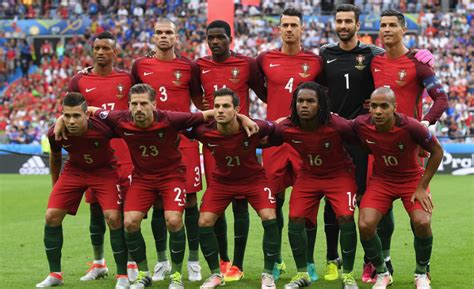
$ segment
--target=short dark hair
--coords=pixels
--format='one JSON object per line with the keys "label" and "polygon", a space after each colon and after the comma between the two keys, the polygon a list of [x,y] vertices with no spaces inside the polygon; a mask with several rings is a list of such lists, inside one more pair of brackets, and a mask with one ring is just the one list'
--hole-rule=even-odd
{"label": "short dark hair", "polygon": [[280,23],[283,16],[297,16],[300,20],[301,24],[303,21],[302,12],[298,10],[295,8],[286,8],[282,13],[280,17]]}
{"label": "short dark hair", "polygon": [[155,101],[156,99],[156,92],[150,85],[142,83],[140,83],[132,86],[129,91],[129,100],[131,99],[131,95],[134,94],[148,94],[150,102],[151,101]]}
{"label": "short dark hair", "polygon": [[389,16],[393,16],[397,17],[398,20],[400,25],[403,27],[406,27],[406,21],[404,15],[400,12],[396,10],[390,9],[386,9],[388,10],[384,10],[381,14],[381,18],[384,17]]}
{"label": "short dark hair", "polygon": [[228,88],[223,88],[218,90],[213,93],[214,99],[218,97],[225,96],[231,96],[232,98],[232,102],[234,107],[240,106],[240,100],[237,94],[232,90]]}
{"label": "short dark hair", "polygon": [[303,89],[307,89],[315,91],[318,101],[319,110],[316,118],[316,122],[320,124],[327,124],[330,119],[330,111],[327,98],[327,93],[324,87],[313,81],[308,82],[300,83],[295,90],[292,97],[291,106],[291,112],[290,119],[295,125],[300,126],[300,119],[297,113],[297,108],[296,108],[298,93]]}
{"label": "short dark hair", "polygon": [[358,6],[350,4],[341,4],[343,5],[339,5],[336,9],[336,14],[339,12],[354,12],[356,22],[359,22],[359,18],[361,10],[360,9]]}
{"label": "short dark hair", "polygon": [[96,36],[95,40],[102,39],[107,39],[112,40],[115,44],[116,42],[116,38],[111,32],[105,31],[100,33]]}
{"label": "short dark hair", "polygon": [[226,22],[222,20],[215,20],[208,24],[208,25],[206,28],[206,34],[210,29],[217,28],[223,28],[225,31],[226,34],[230,39],[231,35],[231,29],[230,25]]}
{"label": "short dark hair", "polygon": [[62,104],[62,106],[74,107],[80,105],[83,111],[86,112],[87,110],[87,105],[86,101],[84,97],[81,93],[75,92],[68,92],[64,98]]}

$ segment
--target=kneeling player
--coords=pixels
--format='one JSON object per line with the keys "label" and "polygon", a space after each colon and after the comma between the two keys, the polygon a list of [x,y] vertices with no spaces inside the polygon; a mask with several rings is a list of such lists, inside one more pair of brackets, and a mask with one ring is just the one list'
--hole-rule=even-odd
{"label": "kneeling player", "polygon": [[343,288],[350,289],[358,288],[352,272],[354,263],[357,242],[356,229],[353,217],[355,204],[356,186],[354,175],[354,167],[350,158],[343,145],[343,141],[353,141],[355,138],[348,121],[336,115],[331,115],[327,101],[327,96],[322,86],[314,82],[307,82],[299,85],[293,95],[291,116],[279,122],[271,139],[271,143],[278,144],[285,142],[292,146],[299,154],[303,162],[302,168],[298,173],[296,181],[291,194],[289,206],[290,210],[288,230],[289,238],[298,273],[285,288],[290,289],[309,286],[311,281],[307,271],[307,238],[305,230],[305,223],[309,221],[315,225],[320,199],[325,196],[335,211],[341,234],[341,242],[343,262]]}
{"label": "kneeling player", "polygon": [[212,274],[203,284],[200,288],[205,289],[213,288],[225,284],[219,268],[218,245],[214,229],[215,222],[235,197],[244,196],[257,212],[262,220],[262,224],[264,228],[263,244],[264,258],[264,270],[262,276],[262,287],[267,289],[276,288],[272,274],[272,270],[278,254],[279,244],[279,234],[275,208],[275,200],[268,185],[263,167],[258,163],[256,156],[256,149],[261,139],[273,131],[273,124],[261,121],[256,122],[260,129],[259,133],[248,137],[237,119],[237,113],[239,109],[239,97],[231,90],[225,88],[214,92],[214,113],[215,121],[208,124],[201,125],[193,129],[189,134],[202,142],[211,152],[216,162],[216,168],[213,172],[213,183],[205,192],[200,210],[199,227],[199,234],[201,249],[211,270]]}
{"label": "kneeling player", "polygon": [[[53,190],[50,196],[46,213],[46,221],[44,239],[45,248],[50,270],[49,276],[35,287],[42,288],[63,285],[61,266],[61,253],[63,241],[62,222],[67,213],[75,215],[79,206],[83,193],[87,189],[93,189],[100,205],[103,209],[105,217],[109,226],[111,243],[117,267],[117,280],[116,289],[124,289],[129,288],[129,281],[127,277],[127,251],[121,219],[118,185],[119,181],[112,150],[108,141],[115,136],[112,130],[94,118],[88,118],[86,114],[87,105],[83,96],[78,93],[68,93],[64,99],[63,104],[63,118],[67,131],[68,140],[55,141],[52,127],[48,134],[51,148],[50,162],[52,175]],[[59,177],[62,161],[61,152],[62,148],[68,151],[69,157],[64,169]]]}
{"label": "kneeling player", "polygon": [[[429,278],[426,273],[430,259],[432,247],[431,215],[433,206],[428,186],[443,157],[443,150],[435,137],[429,132],[427,128],[415,119],[395,112],[396,108],[394,92],[390,88],[382,87],[377,89],[372,93],[370,101],[370,115],[359,116],[352,124],[355,131],[374,156],[374,162],[373,175],[370,179],[360,207],[359,226],[361,241],[367,256],[376,268],[377,274],[376,284],[371,288],[382,289],[393,283],[392,278],[385,265],[383,258],[380,239],[376,233],[376,227],[383,216],[390,208],[395,199],[401,198],[405,208],[409,215],[415,236],[414,244],[416,255],[415,286],[420,289],[431,289]],[[430,156],[425,171],[419,163],[418,152],[419,146],[429,152]]]}

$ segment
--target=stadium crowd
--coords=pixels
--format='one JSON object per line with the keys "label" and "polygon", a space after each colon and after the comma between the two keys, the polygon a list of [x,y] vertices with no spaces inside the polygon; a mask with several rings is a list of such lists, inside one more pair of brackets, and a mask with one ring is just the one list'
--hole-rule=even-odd
{"label": "stadium crowd", "polygon": [[[87,13],[93,21],[87,33],[54,44],[45,42],[41,47],[39,55],[35,55],[32,45],[22,39],[8,38],[0,31],[0,90],[7,86],[0,101],[0,143],[38,143],[60,110],[60,97],[66,93],[68,80],[78,71],[92,64],[91,49],[94,36],[103,31],[109,31],[116,35],[120,48],[116,63],[117,67],[129,70],[133,60],[153,49],[150,42],[156,15],[165,15],[177,23],[181,40],[179,49],[183,55],[193,59],[208,54],[205,40],[206,8],[205,0],[177,1],[172,6],[165,1],[147,1],[143,0],[121,1],[118,7],[111,1],[40,1],[46,3],[43,7],[34,1],[29,5],[8,1],[1,1],[0,18],[47,18],[68,19]],[[434,129],[443,142],[458,142],[473,141],[468,136],[474,135],[474,70],[472,66],[474,62],[474,4],[460,0],[452,13],[443,13],[439,6],[429,3],[422,6],[422,1],[401,1],[395,7],[390,0],[366,1],[354,1],[365,11],[375,11],[387,8],[396,8],[408,12],[427,11],[420,14],[420,33],[406,35],[407,47],[428,48],[435,56],[435,70],[450,98],[450,107]],[[254,57],[260,52],[280,46],[277,24],[270,19],[262,16],[279,14],[289,4],[285,2],[263,0],[260,7],[244,6],[236,3],[235,34],[233,42],[235,51]],[[318,52],[321,45],[337,41],[333,23],[309,22],[303,38],[305,47]],[[306,13],[322,13],[321,9],[333,9],[320,4],[320,0],[299,0],[292,4]],[[265,118],[266,106],[253,95],[251,105],[251,115],[260,118]],[[14,73],[21,66],[23,77],[8,84],[8,76]],[[379,44],[375,36],[361,33],[361,41]],[[27,73],[32,60],[39,66],[34,73]],[[429,108],[429,97],[425,97],[425,109]]]}

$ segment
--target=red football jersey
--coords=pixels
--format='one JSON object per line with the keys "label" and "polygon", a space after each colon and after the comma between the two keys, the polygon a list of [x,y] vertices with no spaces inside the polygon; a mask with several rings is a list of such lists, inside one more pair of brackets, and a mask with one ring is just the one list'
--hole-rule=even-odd
{"label": "red football jersey", "polygon": [[[183,112],[190,112],[191,97],[202,97],[202,90],[199,75],[199,68],[194,62],[184,57],[180,56],[172,60],[168,61],[160,60],[156,58],[141,58],[136,60],[132,67],[132,74],[138,82],[148,84],[155,89],[157,95],[156,99],[158,109]],[[182,137],[180,147],[197,147],[198,143],[189,141],[186,137]]]}
{"label": "red football jersey", "polygon": [[256,149],[259,144],[260,139],[272,133],[274,129],[273,123],[264,121],[256,120],[259,130],[258,134],[254,134],[249,138],[243,129],[233,135],[226,136],[221,134],[217,129],[217,123],[214,121],[196,127],[190,132],[186,132],[189,136],[197,139],[202,142],[204,146],[210,150],[216,162],[216,169],[212,172],[213,180],[223,183],[238,183],[243,180],[247,183],[253,180],[260,180],[265,178],[265,173],[263,168],[259,163],[256,154]]}
{"label": "red football jersey", "polygon": [[[95,74],[90,71],[87,73],[78,73],[70,81],[68,90],[71,92],[79,92],[84,96],[88,105],[98,107],[109,110],[124,110],[128,109],[128,94],[129,90],[135,83],[134,78],[127,72],[121,70],[115,69],[112,73],[106,76],[102,76]],[[119,164],[128,164],[132,162],[128,150],[128,148],[122,139],[111,139],[111,145],[115,152],[115,155]]]}
{"label": "red football jersey", "polygon": [[93,117],[88,120],[88,127],[86,133],[81,136],[74,136],[67,134],[68,139],[64,140],[56,141],[54,135],[54,125],[48,132],[48,137],[51,149],[54,152],[60,152],[63,147],[68,153],[68,159],[65,164],[65,166],[71,166],[83,170],[88,170],[100,168],[107,166],[111,166],[116,164],[116,159],[114,158],[113,151],[109,143],[111,138],[117,137],[111,129],[100,121]]}
{"label": "red football jersey", "polygon": [[276,125],[275,132],[270,142],[277,145],[285,142],[292,146],[299,154],[303,162],[301,172],[317,178],[332,178],[342,174],[347,174],[347,171],[353,171],[354,168],[350,157],[343,146],[343,141],[353,142],[355,137],[349,121],[337,115],[331,115],[330,122],[326,125],[322,125],[313,131],[306,131],[292,123],[290,119],[286,119],[280,123]]}
{"label": "red football jersey", "polygon": [[282,117],[286,117],[290,115],[290,107],[293,92],[300,83],[315,80],[321,72],[323,65],[321,57],[309,51],[302,51],[295,55],[288,55],[281,52],[280,49],[274,49],[260,54],[257,58],[258,64],[266,79],[267,91],[267,119],[271,120],[275,120]]}
{"label": "red football jersey", "polygon": [[233,90],[240,97],[240,113],[248,116],[249,112],[249,88],[253,90],[257,95],[265,97],[266,93],[263,76],[262,77],[255,59],[231,51],[231,56],[222,62],[216,62],[210,56],[199,58],[196,62],[200,70],[200,77],[204,92],[206,101],[213,107],[213,92],[226,87]]}
{"label": "red football jersey", "polygon": [[134,125],[130,111],[116,111],[98,110],[95,115],[112,127],[119,136],[124,139],[128,146],[134,165],[134,175],[138,175],[143,178],[165,177],[167,174],[179,171],[185,172],[185,167],[181,160],[181,154],[178,148],[179,138],[178,131],[203,122],[203,118],[202,113],[194,113],[174,112],[158,110],[154,112],[154,120],[151,126],[145,129],[140,128]]}
{"label": "red football jersey", "polygon": [[424,171],[419,162],[418,152],[418,145],[430,152],[430,147],[436,143],[436,138],[429,131],[429,130],[415,119],[401,114],[396,114],[396,123],[390,131],[386,132],[381,132],[377,131],[370,115],[362,115],[358,117],[352,122],[352,126],[355,132],[359,137],[361,142],[370,150],[374,157],[373,177],[379,178],[393,182],[404,182],[420,178]]}
{"label": "red football jersey", "polygon": [[375,88],[384,87],[390,87],[395,93],[397,105],[397,111],[418,120],[422,120],[422,96],[425,88],[430,96],[434,101],[433,105],[428,113],[423,118],[433,124],[439,119],[448,106],[448,98],[436,76],[432,68],[425,64],[418,62],[414,56],[415,52],[409,51],[408,53],[396,59],[389,59],[386,53],[375,56],[371,63],[371,69],[374,80]]}

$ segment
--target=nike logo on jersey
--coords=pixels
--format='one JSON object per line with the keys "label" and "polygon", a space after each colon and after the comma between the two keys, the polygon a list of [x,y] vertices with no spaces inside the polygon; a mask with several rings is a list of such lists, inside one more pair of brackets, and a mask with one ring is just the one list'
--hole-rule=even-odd
{"label": "nike logo on jersey", "polygon": [[376,142],[368,140],[367,138],[366,141],[368,144],[376,144]]}
{"label": "nike logo on jersey", "polygon": [[216,144],[208,143],[208,146],[211,147],[216,147],[219,145]]}
{"label": "nike logo on jersey", "polygon": [[292,139],[291,141],[296,144],[300,144],[304,142],[303,141]]}
{"label": "nike logo on jersey", "polygon": [[337,60],[338,59],[333,59],[331,60],[327,60],[326,63],[328,64],[333,62]]}
{"label": "nike logo on jersey", "polygon": [[375,68],[374,71],[375,72],[380,72],[382,70],[380,69]]}
{"label": "nike logo on jersey", "polygon": [[212,70],[204,70],[203,69],[202,74],[205,74],[211,71]]}
{"label": "nike logo on jersey", "polygon": [[130,136],[135,134],[133,133],[132,133],[124,132],[125,137],[126,136]]}
{"label": "nike logo on jersey", "polygon": [[275,67],[280,66],[280,64],[276,64],[270,63],[269,67]]}
{"label": "nike logo on jersey", "polygon": [[85,92],[87,93],[92,91],[96,89],[96,87],[92,88],[86,88]]}
{"label": "nike logo on jersey", "polygon": [[143,75],[146,76],[153,74],[155,72],[144,72]]}

